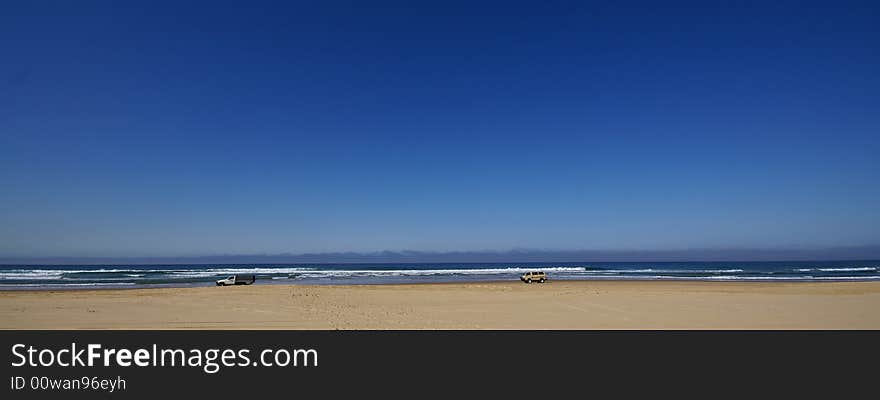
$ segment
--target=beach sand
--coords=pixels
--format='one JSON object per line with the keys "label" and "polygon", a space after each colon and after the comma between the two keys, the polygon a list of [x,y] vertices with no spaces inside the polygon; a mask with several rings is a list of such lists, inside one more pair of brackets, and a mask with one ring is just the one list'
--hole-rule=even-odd
{"label": "beach sand", "polygon": [[880,329],[880,282],[774,283],[750,282],[596,281],[554,281],[544,284],[505,282],[447,284],[326,286],[260,285],[230,287],[170,288],[114,290],[0,291],[0,329]]}

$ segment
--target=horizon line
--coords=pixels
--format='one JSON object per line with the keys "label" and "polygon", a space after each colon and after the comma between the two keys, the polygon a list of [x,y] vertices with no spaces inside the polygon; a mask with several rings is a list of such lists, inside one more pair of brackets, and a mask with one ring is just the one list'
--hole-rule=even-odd
{"label": "horizon line", "polygon": [[546,262],[771,262],[800,261],[847,261],[880,260],[880,244],[857,246],[842,246],[818,248],[708,248],[653,250],[560,250],[528,249],[451,251],[387,250],[367,252],[348,251],[262,254],[226,254],[179,256],[0,256],[0,265],[102,264],[107,265],[130,264],[241,264],[302,263],[319,264],[396,263],[451,263]]}

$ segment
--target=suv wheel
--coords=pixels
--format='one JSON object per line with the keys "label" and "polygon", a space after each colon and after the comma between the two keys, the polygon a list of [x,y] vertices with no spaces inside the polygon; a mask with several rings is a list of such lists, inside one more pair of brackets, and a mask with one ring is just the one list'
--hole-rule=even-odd
{"label": "suv wheel", "polygon": [[527,279],[526,282],[528,284],[532,283],[531,279]]}
{"label": "suv wheel", "polygon": [[544,277],[543,279],[542,277],[539,282],[542,283],[546,282],[545,281]]}

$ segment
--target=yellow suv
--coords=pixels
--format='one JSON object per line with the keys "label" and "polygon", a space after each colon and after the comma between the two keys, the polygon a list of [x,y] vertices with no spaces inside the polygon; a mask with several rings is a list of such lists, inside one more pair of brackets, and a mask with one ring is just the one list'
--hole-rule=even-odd
{"label": "yellow suv", "polygon": [[547,278],[545,273],[541,271],[529,271],[531,272],[526,272],[521,275],[520,278],[523,282],[528,283],[537,282],[544,283]]}

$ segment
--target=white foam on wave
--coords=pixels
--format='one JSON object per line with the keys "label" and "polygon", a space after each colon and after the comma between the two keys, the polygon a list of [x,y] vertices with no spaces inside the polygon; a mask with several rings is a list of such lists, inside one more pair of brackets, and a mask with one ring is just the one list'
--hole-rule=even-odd
{"label": "white foam on wave", "polygon": [[828,268],[819,267],[815,268],[805,268],[795,269],[795,271],[800,272],[813,272],[817,271],[824,272],[858,272],[862,271],[865,272],[876,271],[879,269],[876,267],[846,267]]}
{"label": "white foam on wave", "polygon": [[528,271],[539,270],[546,272],[567,272],[584,271],[584,267],[552,267],[544,268],[534,267],[530,268],[518,267],[510,267],[508,268],[491,268],[469,269],[425,269],[421,270],[411,269],[379,270],[316,270],[301,272],[296,274],[297,277],[313,278],[326,277],[368,277],[413,276],[456,275],[498,275],[517,274]]}
{"label": "white foam on wave", "polygon": [[818,268],[819,271],[826,272],[845,272],[866,271],[875,271],[878,269],[875,267],[844,267],[842,268]]}
{"label": "white foam on wave", "polygon": [[0,279],[20,280],[31,279],[60,279],[62,275],[67,271],[57,270],[25,270],[21,269],[19,270],[5,270],[0,273]]}
{"label": "white foam on wave", "polygon": [[278,268],[270,268],[260,267],[248,268],[221,268],[199,269],[163,270],[155,271],[158,272],[163,272],[176,277],[196,278],[240,274],[286,274],[302,272],[314,271],[316,268],[306,267]]}
{"label": "white foam on wave", "polygon": [[588,273],[616,274],[623,273],[650,273],[654,272],[661,273],[739,273],[745,271],[742,269],[678,269],[648,268],[646,269],[618,269],[596,270],[584,270],[581,272]]}
{"label": "white foam on wave", "polygon": [[218,275],[229,275],[246,273],[257,274],[280,274],[314,270],[314,268],[297,267],[293,268],[248,268],[221,268],[189,269],[185,268],[173,269],[161,269],[157,268],[151,269],[18,269],[0,270],[0,279],[19,280],[62,279],[69,274],[103,274],[124,273],[129,277],[143,277],[147,274],[166,274],[172,277],[192,278],[203,277],[210,277]]}
{"label": "white foam on wave", "polygon": [[0,287],[32,287],[36,288],[51,287],[65,287],[74,286],[78,287],[97,286],[133,286],[138,284],[134,282],[96,282],[94,283],[68,283],[46,284],[36,283],[14,284],[0,284]]}

